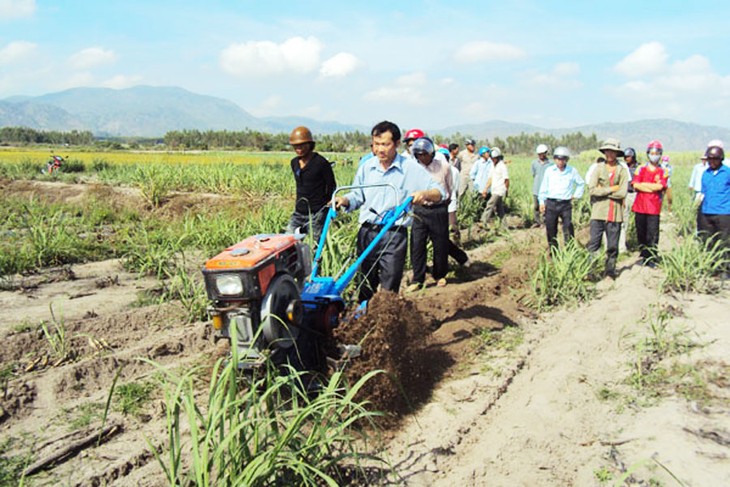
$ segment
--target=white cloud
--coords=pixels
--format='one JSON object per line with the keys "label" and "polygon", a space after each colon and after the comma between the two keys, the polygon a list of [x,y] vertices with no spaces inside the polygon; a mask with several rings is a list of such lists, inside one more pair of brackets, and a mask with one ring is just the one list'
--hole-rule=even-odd
{"label": "white cloud", "polygon": [[678,117],[685,118],[700,117],[708,110],[717,111],[721,106],[723,110],[730,106],[730,76],[723,76],[714,71],[708,59],[700,55],[693,55],[685,59],[669,63],[667,57],[665,52],[659,75],[655,75],[656,71],[652,71],[653,76],[639,76],[635,70],[630,73],[634,76],[625,83],[610,90],[616,97],[632,107],[642,116],[653,117]]}
{"label": "white cloud", "polygon": [[357,57],[350,53],[341,52],[323,62],[320,68],[320,76],[324,78],[329,77],[334,77],[338,78],[346,76],[350,74],[357,69],[360,63]]}
{"label": "white cloud", "polygon": [[92,74],[88,72],[80,72],[72,75],[63,79],[61,86],[63,89],[69,88],[91,86],[94,84],[94,79]]}
{"label": "white cloud", "polygon": [[269,96],[264,99],[256,106],[247,107],[248,111],[255,116],[268,116],[277,113],[277,110],[285,106],[283,96],[274,94]]}
{"label": "white cloud", "polygon": [[427,79],[426,75],[422,72],[416,72],[408,74],[402,75],[396,78],[395,83],[401,86],[422,86],[427,83]]}
{"label": "white cloud", "polygon": [[304,107],[301,111],[301,115],[312,118],[319,118],[322,114],[322,110],[321,106],[315,104],[310,106]]}
{"label": "white cloud", "polygon": [[30,17],[35,13],[36,7],[35,0],[0,0],[0,20],[8,20],[16,18]]}
{"label": "white cloud", "polygon": [[663,45],[658,42],[650,42],[642,45],[635,50],[620,61],[614,66],[614,70],[621,74],[630,77],[636,77],[661,73],[666,67],[666,63],[668,55]]}
{"label": "white cloud", "polygon": [[572,62],[563,62],[555,65],[553,69],[553,74],[557,76],[564,77],[577,76],[580,72],[580,67],[578,63]]}
{"label": "white cloud", "polygon": [[580,67],[578,63],[572,62],[563,62],[555,64],[550,71],[546,73],[532,73],[524,77],[524,83],[528,85],[547,87],[557,89],[575,89],[581,87],[582,83],[575,78],[580,74]]}
{"label": "white cloud", "polygon": [[428,97],[424,95],[423,89],[427,83],[427,79],[424,73],[420,72],[416,72],[397,77],[392,86],[386,86],[371,91],[365,94],[366,99],[374,101],[398,102],[414,106],[423,106],[427,104]]}
{"label": "white cloud", "polygon": [[10,43],[1,49],[0,50],[0,64],[8,64],[20,61],[27,60],[33,53],[36,49],[37,45],[33,43],[24,41],[15,41]]}
{"label": "white cloud", "polygon": [[525,52],[520,48],[509,44],[484,41],[471,41],[459,47],[454,54],[455,61],[465,64],[479,62],[497,60],[511,60],[521,58],[525,56]]}
{"label": "white cloud", "polygon": [[113,77],[102,82],[101,86],[109,88],[119,89],[132,87],[140,83],[143,77],[135,75],[133,76],[117,75]]}
{"label": "white cloud", "polygon": [[390,87],[382,87],[366,93],[365,98],[373,101],[398,102],[415,106],[425,105],[425,98],[420,90],[414,87],[402,86],[394,86]]}
{"label": "white cloud", "polygon": [[269,41],[254,41],[238,44],[233,44],[223,50],[220,55],[220,64],[223,70],[235,76],[264,76],[275,75],[290,72],[304,74],[316,70],[320,64],[320,53],[322,49],[321,41],[313,37],[304,38],[300,37],[293,37],[279,44]]}
{"label": "white cloud", "polygon": [[267,110],[272,110],[281,107],[283,104],[283,97],[279,95],[271,95],[262,101],[258,109]]}
{"label": "white cloud", "polygon": [[71,66],[75,69],[83,70],[104,64],[112,63],[116,60],[116,56],[113,51],[104,49],[99,47],[90,47],[82,50],[72,55],[69,59]]}

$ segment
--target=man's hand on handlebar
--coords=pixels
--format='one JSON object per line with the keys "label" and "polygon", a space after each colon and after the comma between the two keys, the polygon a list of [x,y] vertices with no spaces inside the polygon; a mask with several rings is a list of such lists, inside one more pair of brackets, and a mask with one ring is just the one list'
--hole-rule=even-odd
{"label": "man's hand on handlebar", "polygon": [[335,197],[335,210],[344,209],[345,209],[349,208],[350,204],[348,198],[344,197]]}

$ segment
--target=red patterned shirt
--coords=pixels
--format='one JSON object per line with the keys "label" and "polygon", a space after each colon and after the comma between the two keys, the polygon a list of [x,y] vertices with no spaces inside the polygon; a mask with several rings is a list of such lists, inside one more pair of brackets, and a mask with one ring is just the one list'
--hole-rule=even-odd
{"label": "red patterned shirt", "polygon": [[648,164],[641,167],[635,175],[632,181],[634,185],[638,183],[658,183],[662,185],[662,190],[651,192],[636,190],[636,198],[632,208],[632,212],[653,215],[659,215],[661,211],[663,190],[667,188],[667,182],[668,176],[667,171],[660,167],[653,166],[652,164]]}

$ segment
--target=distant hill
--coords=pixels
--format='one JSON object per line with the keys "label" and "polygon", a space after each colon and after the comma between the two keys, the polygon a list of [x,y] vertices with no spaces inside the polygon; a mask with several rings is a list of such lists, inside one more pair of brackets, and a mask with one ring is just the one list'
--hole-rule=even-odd
{"label": "distant hill", "polygon": [[196,94],[177,87],[162,87],[139,86],[120,90],[104,88],[76,88],[35,97],[17,96],[0,101],[0,126],[25,126],[36,129],[57,130],[86,129],[98,136],[138,136],[155,137],[164,135],[168,131],[189,129],[206,130],[227,130],[236,131],[248,129],[271,133],[288,132],[296,125],[307,125],[316,133],[329,133],[370,129],[365,127],[332,122],[324,122],[301,117],[279,117],[257,118],[230,101],[215,97]]}
{"label": "distant hill", "polygon": [[500,121],[492,121],[479,124],[462,125],[449,127],[434,132],[447,136],[457,133],[486,139],[501,138],[522,133],[538,133],[557,136],[579,132],[588,135],[595,133],[600,141],[609,137],[618,138],[621,142],[622,147],[633,147],[642,151],[650,140],[659,139],[668,150],[684,151],[704,149],[707,142],[713,139],[718,139],[730,141],[730,129],[716,126],[709,126],[666,119],[655,119],[618,123],[605,123],[568,128],[548,129],[530,125]]}
{"label": "distant hill", "polygon": [[42,103],[33,102],[26,100],[12,102],[0,101],[0,127],[13,126],[19,126],[28,127],[39,130],[46,130],[69,131],[75,129],[81,129],[85,128],[84,124],[78,119],[63,109],[56,106]]}
{"label": "distant hill", "polygon": [[133,88],[118,90],[103,88],[76,88],[33,98],[24,103],[48,105],[63,109],[96,135],[129,136],[161,136],[168,131],[198,128],[202,130],[241,130],[245,128],[262,129],[264,125],[261,121],[230,101],[219,98],[195,94],[180,88],[139,86]]}
{"label": "distant hill", "polygon": [[[225,99],[193,93],[178,87],[138,86],[120,90],[104,88],[76,88],[35,97],[15,96],[0,100],[0,127],[23,126],[41,130],[89,130],[97,136],[126,136],[159,137],[169,131],[189,129],[238,131],[248,129],[272,133],[288,132],[297,125],[306,125],[316,134],[354,131],[369,132],[371,127],[330,121],[320,121],[302,117],[255,117],[239,106]],[[477,124],[468,124],[430,130],[430,133],[448,136],[458,133],[489,139],[524,133],[540,133],[558,136],[569,132],[596,133],[599,139],[618,136],[624,146],[643,147],[650,140],[658,138],[671,150],[695,150],[703,147],[709,139],[718,138],[730,141],[730,129],[668,120],[646,120],[622,123],[606,123],[569,128],[547,129],[532,125],[495,120]]]}

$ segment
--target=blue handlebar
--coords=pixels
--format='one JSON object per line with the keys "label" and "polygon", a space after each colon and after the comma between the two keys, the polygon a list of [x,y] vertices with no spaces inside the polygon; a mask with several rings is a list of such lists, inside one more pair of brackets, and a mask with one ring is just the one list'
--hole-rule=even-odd
{"label": "blue handlebar", "polygon": [[[412,203],[413,197],[409,195],[400,205],[385,212],[381,217],[381,223],[382,227],[378,234],[368,246],[363,251],[357,259],[342,275],[334,284],[334,290],[339,296],[347,285],[348,285],[363,262],[398,219],[409,211]],[[329,228],[332,220],[337,216],[337,211],[330,205],[323,227],[310,276],[310,280],[314,280],[317,276],[319,268],[319,264]]]}

